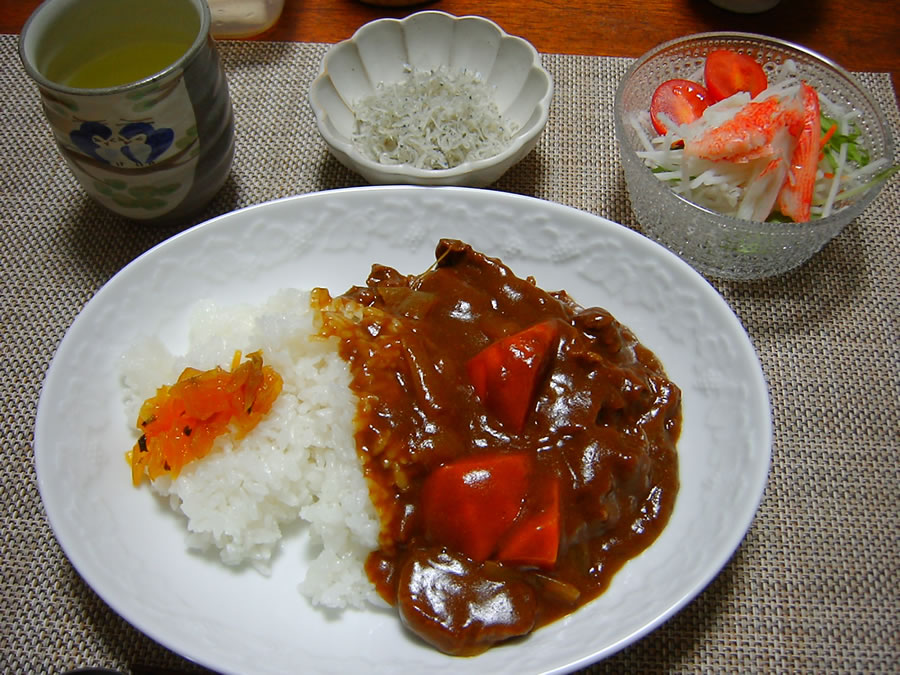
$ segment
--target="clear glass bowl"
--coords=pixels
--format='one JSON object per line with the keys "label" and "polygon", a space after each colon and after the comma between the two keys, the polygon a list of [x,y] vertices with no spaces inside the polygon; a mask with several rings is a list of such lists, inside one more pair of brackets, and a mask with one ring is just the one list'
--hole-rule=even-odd
{"label": "clear glass bowl", "polygon": [[709,51],[725,48],[751,55],[769,72],[789,58],[796,62],[802,78],[835,103],[856,109],[861,114],[858,123],[862,141],[873,160],[884,156],[893,164],[893,146],[889,127],[877,104],[846,70],[815,52],[782,40],[749,33],[713,32],[692,35],[661,44],[633,63],[619,84],[615,102],[615,129],[631,205],[644,233],[676,253],[701,272],[714,277],[743,280],[764,278],[784,273],[804,263],[836,236],[876,198],[881,186],[875,186],[851,204],[828,217],[804,223],[772,223],[744,220],[719,214],[697,205],[677,194],[655,176],[635,152],[640,148],[636,131],[626,122],[639,112],[648,110],[653,92],[661,82],[674,78],[689,78],[701,68]]}

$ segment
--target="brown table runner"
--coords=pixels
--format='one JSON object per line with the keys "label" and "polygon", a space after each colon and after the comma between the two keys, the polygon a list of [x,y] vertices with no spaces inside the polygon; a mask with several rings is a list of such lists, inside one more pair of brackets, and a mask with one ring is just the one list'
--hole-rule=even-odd
{"label": "brown table runner", "polygon": [[[759,353],[771,391],[775,430],[772,471],[765,497],[749,534],[727,567],[689,607],[640,642],[593,668],[589,672],[897,672],[900,622],[898,496],[900,478],[900,360],[898,356],[900,180],[894,178],[867,212],[806,266],[783,277],[750,283],[712,281],[740,317]],[[112,612],[74,572],[52,535],[38,492],[32,456],[33,427],[43,376],[66,329],[98,288],[137,255],[183,228],[148,228],[111,216],[86,198],[56,152],[34,88],[18,64],[16,36],[0,35],[0,387],[3,421],[0,436],[0,673],[56,673],[73,667],[104,666],[137,673],[199,669],[150,640]],[[327,45],[316,44],[231,42],[221,44],[235,105],[238,147],[232,178],[197,222],[233,209],[289,195],[362,184],[362,180],[330,158],[316,131],[305,95]],[[593,212],[639,230],[630,209],[614,140],[612,105],[616,83],[629,62],[624,59],[546,55],[543,60],[555,79],[556,94],[548,127],[537,149],[493,188],[530,195]],[[858,73],[888,115],[895,139],[900,137],[900,112],[887,74]]]}

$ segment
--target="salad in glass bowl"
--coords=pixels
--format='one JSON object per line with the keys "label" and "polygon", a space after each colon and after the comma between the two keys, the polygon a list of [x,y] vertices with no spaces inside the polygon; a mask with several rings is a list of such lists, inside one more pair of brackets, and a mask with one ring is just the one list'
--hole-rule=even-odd
{"label": "salad in glass bowl", "polygon": [[872,201],[882,184],[896,172],[890,131],[877,105],[849,73],[820,55],[788,42],[751,34],[707,32],[662,44],[636,62],[619,85],[616,103],[616,129],[633,208],[645,232],[678,253],[705,274],[729,278],[758,278],[784,272],[804,262],[836,235]]}

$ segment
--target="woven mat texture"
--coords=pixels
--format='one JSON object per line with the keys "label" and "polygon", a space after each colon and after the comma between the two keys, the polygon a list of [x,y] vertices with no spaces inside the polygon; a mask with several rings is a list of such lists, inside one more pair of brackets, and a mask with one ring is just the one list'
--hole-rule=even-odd
{"label": "woven mat texture", "polygon": [[[741,319],[758,351],[770,388],[775,431],[771,476],[758,515],[736,555],[702,594],[661,628],[588,672],[757,672],[798,673],[897,672],[900,605],[898,498],[900,479],[900,361],[898,357],[900,181],[894,178],[867,212],[804,267],[783,277],[750,283],[712,281]],[[18,63],[15,35],[0,36],[0,392],[3,419],[0,444],[0,673],[57,673],[73,667],[104,666],[130,672],[199,671],[197,667],[148,639],[109,609],[71,567],[52,534],[38,491],[31,450],[37,403],[44,375],[64,332],[87,301],[116,272],[147,249],[185,227],[154,228],[132,224],[102,210],[83,194],[56,151],[35,90]],[[289,195],[362,184],[362,180],[331,159],[315,128],[305,95],[327,45],[283,43],[227,42],[221,44],[234,102],[239,140],[232,178],[196,223],[233,209]],[[616,83],[630,61],[625,59],[544,55],[557,89],[549,124],[536,150],[493,188],[534,196],[598,214],[639,230],[630,209],[614,140],[612,105]],[[895,138],[900,138],[898,102],[887,74],[859,73],[888,115]]]}

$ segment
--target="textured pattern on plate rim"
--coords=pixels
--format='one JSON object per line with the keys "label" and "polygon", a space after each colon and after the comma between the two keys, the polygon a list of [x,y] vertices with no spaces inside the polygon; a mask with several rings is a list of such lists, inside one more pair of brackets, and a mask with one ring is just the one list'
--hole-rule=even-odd
{"label": "textured pattern on plate rim", "polygon": [[[90,302],[70,330],[49,370],[36,428],[36,458],[41,491],[57,536],[80,573],[112,607],[150,636],[182,654],[225,672],[277,672],[300,660],[319,672],[341,672],[364,663],[374,673],[410,668],[452,673],[460,663],[410,641],[390,612],[352,613],[328,622],[286,591],[294,580],[287,560],[270,580],[232,574],[183,551],[179,534],[169,514],[153,513],[147,493],[133,490],[118,459],[128,438],[118,402],[116,357],[147,330],[176,345],[187,308],[178,298],[257,301],[283,285],[327,285],[334,290],[362,280],[374,260],[412,271],[428,265],[436,238],[453,235],[503,259],[521,274],[533,273],[543,287],[567,288],[581,302],[605,305],[654,349],[685,392],[685,429],[680,447],[683,488],[669,527],[651,549],[624,568],[605,595],[581,611],[538,632],[515,648],[494,650],[465,664],[478,672],[551,671],[610,654],[650,630],[699,592],[728,559],[750,522],[766,479],[770,438],[768,403],[758,362],[737,320],[711,287],[670,253],[625,228],[571,209],[509,194],[460,189],[372,188],[308,195],[230,214],[171,239],[128,266]],[[349,640],[357,646],[352,655],[340,648]],[[72,446],[87,450],[73,461]],[[723,386],[728,381],[746,382],[744,387]]]}

